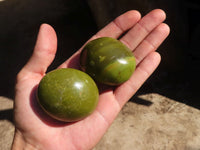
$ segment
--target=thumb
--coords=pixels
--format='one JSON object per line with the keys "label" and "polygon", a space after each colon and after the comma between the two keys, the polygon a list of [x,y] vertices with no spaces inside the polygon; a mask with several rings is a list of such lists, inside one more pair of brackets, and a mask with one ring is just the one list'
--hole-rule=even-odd
{"label": "thumb", "polygon": [[37,73],[43,75],[44,75],[48,67],[52,62],[54,60],[57,48],[57,38],[55,30],[49,25],[47,24],[42,24],[40,27],[36,43],[33,53],[31,57],[27,63],[24,67],[24,71],[25,70],[32,73]]}

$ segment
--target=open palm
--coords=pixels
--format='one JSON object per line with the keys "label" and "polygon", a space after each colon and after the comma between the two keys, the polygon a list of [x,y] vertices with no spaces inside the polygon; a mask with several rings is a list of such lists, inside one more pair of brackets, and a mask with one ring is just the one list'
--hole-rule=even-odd
{"label": "open palm", "polygon": [[[152,11],[142,18],[141,17],[139,12],[135,11],[129,11],[123,14],[110,23],[96,34],[90,40],[100,37],[110,37],[117,38],[121,37],[119,40],[128,46],[132,50],[135,57],[137,66],[135,71],[132,76],[128,81],[117,87],[108,87],[103,89],[99,98],[99,103],[95,111],[88,117],[80,121],[72,123],[59,122],[46,115],[38,105],[36,98],[37,85],[45,74],[48,67],[52,62],[55,56],[57,47],[57,39],[56,34],[53,28],[46,24],[41,25],[34,51],[28,63],[22,68],[17,77],[14,111],[16,130],[13,146],[13,149],[17,149],[21,147],[50,150],[85,150],[90,149],[96,145],[113,121],[123,106],[133,95],[156,68],[160,61],[160,55],[155,51],[168,35],[169,33],[169,28],[166,24],[162,23],[165,19],[165,13],[161,10],[157,9]],[[79,69],[79,56],[81,49],[62,64],[58,68],[65,68],[70,67]]]}

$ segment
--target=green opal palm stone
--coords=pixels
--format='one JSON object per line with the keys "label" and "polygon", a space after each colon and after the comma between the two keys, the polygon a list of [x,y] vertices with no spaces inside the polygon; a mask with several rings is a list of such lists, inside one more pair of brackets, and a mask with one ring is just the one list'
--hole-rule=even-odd
{"label": "green opal palm stone", "polygon": [[98,82],[105,84],[112,85],[118,85],[128,80],[131,76],[135,69],[136,65],[135,58],[133,54],[129,48],[125,45],[119,41],[113,38],[107,37],[102,37],[89,42],[83,49],[81,53],[80,59],[80,63],[82,70],[89,74],[92,78]]}
{"label": "green opal palm stone", "polygon": [[98,89],[95,83],[91,77],[85,73],[81,71],[74,69],[66,68],[64,69],[58,69],[50,72],[45,75],[39,84],[37,96],[38,96],[38,101],[41,106],[44,110],[46,112],[52,117],[58,120],[69,122],[77,121],[82,119],[86,117],[92,113],[96,107],[97,106],[99,94]]}

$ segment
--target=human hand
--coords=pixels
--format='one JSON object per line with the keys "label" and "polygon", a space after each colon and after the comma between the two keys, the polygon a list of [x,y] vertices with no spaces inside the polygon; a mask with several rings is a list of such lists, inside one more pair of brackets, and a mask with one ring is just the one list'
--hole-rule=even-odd
{"label": "human hand", "polygon": [[[102,89],[100,94],[98,106],[92,114],[79,122],[69,123],[57,121],[48,116],[40,107],[37,102],[36,97],[37,86],[42,78],[45,74],[49,65],[51,64],[55,56],[57,47],[57,39],[56,34],[53,28],[46,24],[41,25],[34,51],[30,59],[17,76],[15,100],[14,105],[14,117],[16,130],[12,148],[13,150],[24,149],[59,150],[85,150],[93,148],[98,142],[116,117],[123,106],[136,92],[145,81],[157,67],[161,58],[159,54],[155,51],[168,35],[169,33],[169,28],[166,24],[162,23],[165,19],[165,13],[161,10],[157,9],[152,11],[142,18],[138,11],[129,11],[116,18],[116,19],[101,30],[89,40],[107,36],[118,39],[123,33],[128,32],[118,40],[127,45],[132,50],[135,57],[137,66],[135,71],[128,81],[117,87],[107,87]],[[79,69],[79,58],[82,48],[57,68],[74,68]]]}

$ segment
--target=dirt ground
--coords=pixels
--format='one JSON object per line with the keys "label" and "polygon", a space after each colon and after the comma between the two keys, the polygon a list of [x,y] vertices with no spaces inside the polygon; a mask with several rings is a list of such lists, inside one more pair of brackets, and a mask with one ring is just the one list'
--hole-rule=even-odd
{"label": "dirt ground", "polygon": [[[119,150],[174,150],[200,150],[200,111],[194,108],[173,100],[161,95],[153,93],[147,94],[139,95],[133,99],[128,102],[121,111],[107,132],[101,140],[96,146],[93,150],[108,150],[112,149]],[[14,133],[14,127],[12,119],[13,107],[13,101],[9,99],[4,97],[0,97],[0,150],[9,150],[11,146]]]}

